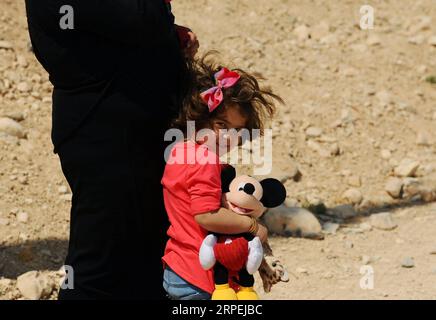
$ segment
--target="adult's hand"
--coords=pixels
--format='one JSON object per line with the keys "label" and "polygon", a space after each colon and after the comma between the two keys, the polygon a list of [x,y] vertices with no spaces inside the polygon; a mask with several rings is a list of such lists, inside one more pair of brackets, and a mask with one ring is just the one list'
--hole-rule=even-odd
{"label": "adult's hand", "polygon": [[193,59],[198,51],[199,47],[199,42],[197,37],[195,33],[190,29],[186,27],[182,26],[176,25],[176,29],[178,34],[181,45],[181,48],[186,58],[188,58]]}

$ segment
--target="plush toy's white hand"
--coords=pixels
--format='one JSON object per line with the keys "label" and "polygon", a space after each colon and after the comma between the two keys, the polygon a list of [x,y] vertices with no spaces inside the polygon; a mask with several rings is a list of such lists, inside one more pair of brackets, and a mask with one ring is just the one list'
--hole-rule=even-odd
{"label": "plush toy's white hand", "polygon": [[199,251],[199,255],[200,263],[203,268],[203,269],[208,270],[214,266],[216,262],[216,260],[214,252],[214,247],[217,241],[217,237],[212,234],[209,234],[203,241]]}
{"label": "plush toy's white hand", "polygon": [[263,249],[262,244],[259,238],[260,237],[255,237],[254,239],[248,242],[249,249],[249,253],[246,265],[246,268],[249,274],[254,274],[259,268],[263,258]]}

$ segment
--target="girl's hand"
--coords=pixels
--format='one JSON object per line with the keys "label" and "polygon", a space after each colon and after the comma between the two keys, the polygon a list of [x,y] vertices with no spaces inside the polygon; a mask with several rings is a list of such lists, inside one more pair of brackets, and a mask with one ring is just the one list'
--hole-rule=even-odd
{"label": "girl's hand", "polygon": [[226,208],[226,209],[230,210],[226,195],[224,192],[222,195],[222,199],[221,203],[222,207]]}
{"label": "girl's hand", "polygon": [[268,238],[268,229],[264,226],[261,224],[258,225],[258,230],[256,234],[256,236],[258,236],[262,243],[263,243],[267,242]]}

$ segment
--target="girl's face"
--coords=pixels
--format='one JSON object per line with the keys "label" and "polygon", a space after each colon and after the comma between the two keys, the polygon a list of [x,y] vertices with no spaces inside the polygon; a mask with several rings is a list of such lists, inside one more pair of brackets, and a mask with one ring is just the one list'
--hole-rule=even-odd
{"label": "girl's face", "polygon": [[239,111],[239,107],[235,104],[226,107],[224,111],[220,113],[216,118],[212,120],[211,129],[215,132],[216,140],[216,150],[220,152],[220,155],[224,154],[228,152],[242,143],[242,140],[240,136],[236,134],[242,129],[246,127],[247,123],[247,118]]}

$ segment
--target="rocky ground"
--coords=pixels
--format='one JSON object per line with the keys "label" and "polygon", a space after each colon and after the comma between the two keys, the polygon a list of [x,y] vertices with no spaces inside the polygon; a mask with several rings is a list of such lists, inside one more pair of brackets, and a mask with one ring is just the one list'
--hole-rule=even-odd
{"label": "rocky ground", "polygon": [[[273,175],[284,181],[289,195],[285,206],[270,212],[266,217],[277,235],[270,240],[274,253],[287,267],[291,281],[276,285],[268,295],[261,292],[259,278],[257,284],[263,299],[436,299],[436,179],[436,3],[432,0],[410,1],[372,1],[375,11],[374,30],[360,30],[360,1],[334,1],[318,0],[299,2],[282,0],[254,1],[174,0],[174,10],[179,24],[190,26],[199,36],[202,52],[212,49],[219,50],[228,65],[262,73],[271,87],[286,100],[272,124],[274,130]],[[56,299],[67,242],[71,195],[50,140],[51,114],[51,87],[46,74],[30,53],[23,2],[16,0],[3,0],[0,5],[0,299]],[[368,279],[369,271],[373,272],[373,288],[368,288]],[[295,238],[299,235],[323,240]]]}

